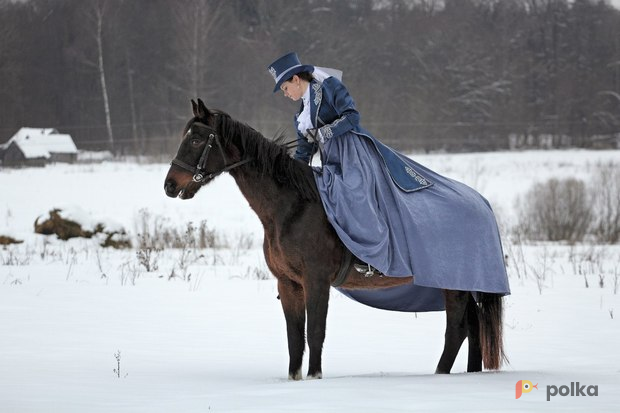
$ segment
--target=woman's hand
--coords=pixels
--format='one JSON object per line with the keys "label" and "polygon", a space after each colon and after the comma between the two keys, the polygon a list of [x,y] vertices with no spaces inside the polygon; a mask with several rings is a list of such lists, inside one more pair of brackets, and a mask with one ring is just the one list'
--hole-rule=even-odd
{"label": "woman's hand", "polygon": [[308,142],[312,144],[315,143],[319,142],[321,140],[320,137],[318,128],[309,128],[311,129],[307,129],[305,134],[304,135],[304,136]]}

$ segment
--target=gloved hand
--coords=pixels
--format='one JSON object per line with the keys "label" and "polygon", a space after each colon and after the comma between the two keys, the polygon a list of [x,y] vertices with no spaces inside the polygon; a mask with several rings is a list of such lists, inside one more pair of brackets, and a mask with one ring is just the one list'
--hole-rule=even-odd
{"label": "gloved hand", "polygon": [[320,141],[319,131],[318,128],[309,128],[311,129],[307,129],[305,134],[304,135],[304,136],[309,143],[313,144]]}

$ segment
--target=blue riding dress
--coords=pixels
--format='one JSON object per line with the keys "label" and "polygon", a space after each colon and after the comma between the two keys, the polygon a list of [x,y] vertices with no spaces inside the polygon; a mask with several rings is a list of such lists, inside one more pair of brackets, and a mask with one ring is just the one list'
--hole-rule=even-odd
{"label": "blue riding dress", "polygon": [[[383,144],[360,126],[360,116],[346,88],[337,78],[329,77],[321,82],[314,80],[309,85],[310,116],[314,127],[319,130],[322,167],[314,169],[315,179],[327,217],[345,246],[358,258],[390,277],[414,276],[413,284],[381,290],[337,290],[357,301],[378,308],[401,311],[436,311],[445,309],[441,289],[506,294],[510,293],[499,233],[493,212],[487,200],[470,187],[440,175],[408,158]],[[312,155],[313,147],[298,131],[298,146],[295,157],[307,162]],[[294,118],[297,129],[299,115],[304,108],[304,103]]]}

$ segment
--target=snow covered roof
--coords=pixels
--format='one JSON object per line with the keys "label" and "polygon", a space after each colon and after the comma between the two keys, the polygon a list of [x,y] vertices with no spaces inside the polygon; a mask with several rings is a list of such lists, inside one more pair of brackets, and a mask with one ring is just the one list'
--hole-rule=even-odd
{"label": "snow covered roof", "polygon": [[56,129],[50,128],[35,128],[23,127],[7,142],[1,146],[5,149],[9,147],[11,143],[15,143],[20,149],[26,158],[49,158],[51,153],[77,153],[77,149],[71,136],[67,134],[60,134]]}

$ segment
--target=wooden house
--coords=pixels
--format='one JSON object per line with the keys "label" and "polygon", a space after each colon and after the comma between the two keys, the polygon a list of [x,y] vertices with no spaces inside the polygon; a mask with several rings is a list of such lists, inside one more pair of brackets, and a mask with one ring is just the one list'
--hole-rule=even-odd
{"label": "wooden house", "polygon": [[56,129],[48,128],[33,128],[23,127],[12,137],[5,143],[0,146],[0,159],[2,166],[42,166],[48,163],[59,162],[66,162],[71,163],[76,162],[78,151],[71,136],[67,134],[61,134]]}

